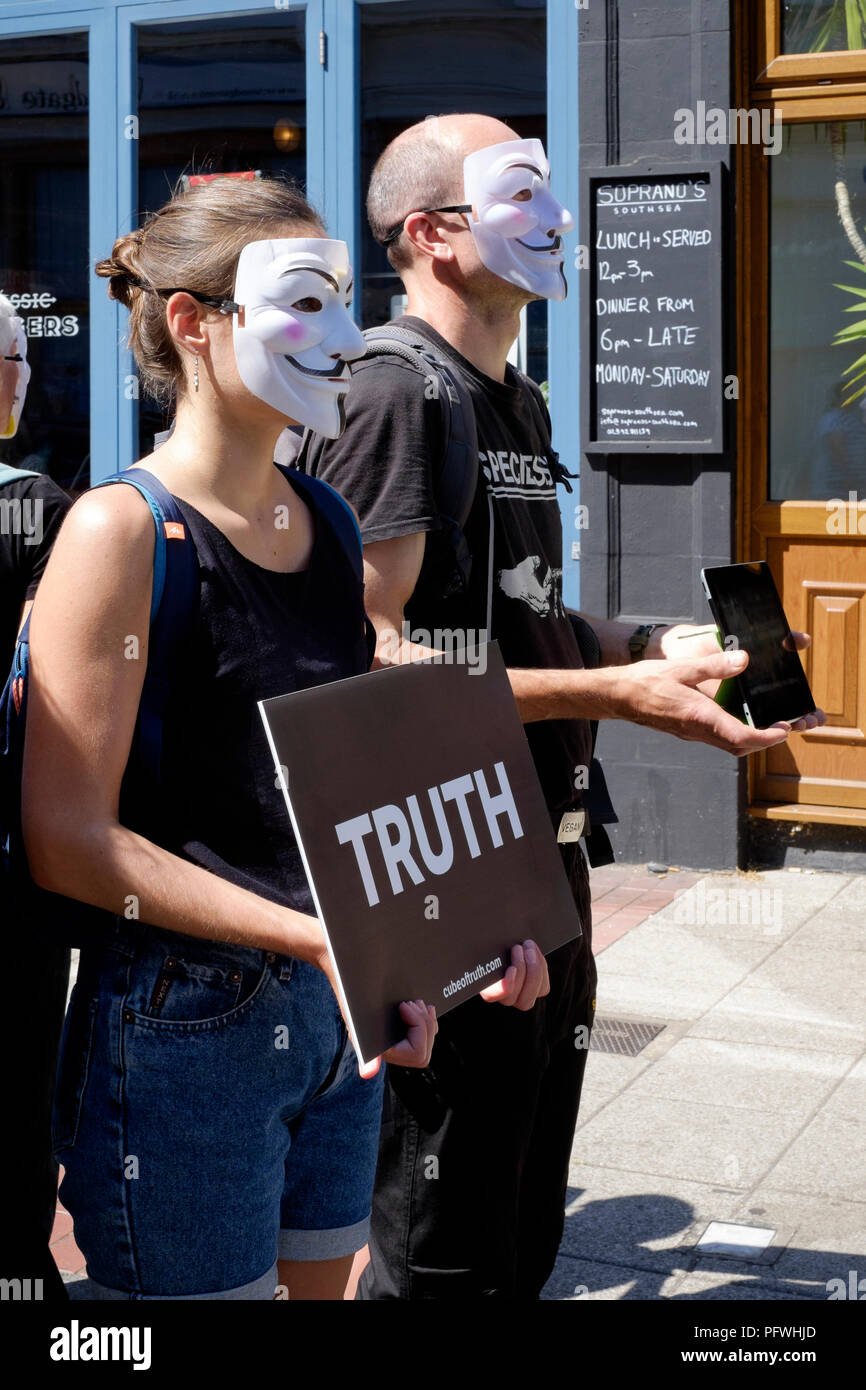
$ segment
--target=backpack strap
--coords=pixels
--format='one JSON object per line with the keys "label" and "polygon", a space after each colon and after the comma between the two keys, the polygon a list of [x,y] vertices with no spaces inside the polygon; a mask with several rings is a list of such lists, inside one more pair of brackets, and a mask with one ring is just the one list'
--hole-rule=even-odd
{"label": "backpack strap", "polygon": [[562,484],[570,494],[573,491],[570,480],[577,478],[578,474],[570,472],[561,462],[559,454],[553,449],[551,433],[546,416],[546,403],[540,387],[532,378],[516,369],[514,369],[521,383],[526,389],[530,405],[530,409],[545,445],[550,469],[555,485]]}
{"label": "backpack strap", "polygon": [[362,539],[354,511],[336,490],[322,480],[300,472],[292,467],[277,463],[276,465],[293,486],[297,486],[309,498],[316,510],[323,514],[334,530],[351,564],[359,583],[364,583],[363,550]]}
{"label": "backpack strap", "polygon": [[197,555],[177,500],[153,474],[136,467],[111,476],[93,485],[100,487],[122,482],[134,486],[149,504],[155,527],[154,565],[147,666],[129,765],[144,778],[150,791],[159,785],[161,770],[163,720],[171,688],[173,674],[184,646],[198,602],[199,584]]}
{"label": "backpack strap", "polygon": [[444,447],[439,472],[435,482],[436,503],[455,556],[460,585],[466,588],[473,561],[463,533],[478,486],[479,459],[474,407],[470,391],[456,365],[452,363],[419,333],[397,323],[369,329],[363,333],[367,344],[366,359],[387,356],[400,358],[434,383],[434,393],[440,404],[443,430]]}

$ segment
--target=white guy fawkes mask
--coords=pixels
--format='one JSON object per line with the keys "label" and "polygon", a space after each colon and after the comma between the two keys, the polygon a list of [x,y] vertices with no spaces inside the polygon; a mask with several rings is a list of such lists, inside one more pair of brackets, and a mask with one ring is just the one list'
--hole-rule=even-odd
{"label": "white guy fawkes mask", "polygon": [[309,427],[328,438],[338,438],[345,424],[343,399],[350,385],[350,362],[363,355],[366,343],[347,310],[351,300],[352,276],[346,243],[322,238],[289,238],[251,242],[243,248],[238,262],[234,291],[235,302],[244,309],[242,326],[240,312],[233,317],[233,344],[240,377],[250,392],[292,420]]}
{"label": "white guy fawkes mask", "polygon": [[27,360],[27,338],[22,319],[17,315],[0,319],[0,358],[20,356],[21,360],[16,363],[17,377],[10,416],[7,421],[0,421],[0,438],[7,439],[15,436],[23,407],[32,370]]}
{"label": "white guy fawkes mask", "polygon": [[566,298],[567,286],[564,274],[561,235],[575,226],[573,216],[555,199],[550,190],[550,170],[542,142],[537,139],[506,141],[473,152],[464,159],[464,198],[473,210],[466,216],[481,262],[496,275],[539,297],[560,301]]}

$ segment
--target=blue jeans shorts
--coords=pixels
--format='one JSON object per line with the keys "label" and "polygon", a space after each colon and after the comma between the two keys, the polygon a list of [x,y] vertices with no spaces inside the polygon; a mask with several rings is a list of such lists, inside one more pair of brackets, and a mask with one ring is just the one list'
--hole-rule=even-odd
{"label": "blue jeans shorts", "polygon": [[53,1116],[54,1148],[66,1171],[61,1190],[97,1298],[142,1299],[190,1298],[273,1299],[278,1284],[276,1260],[323,1261],[354,1253],[367,1242],[385,1074],[363,1081],[332,990],[320,970],[288,956],[206,941],[118,919],[98,946],[83,948],[75,990],[66,1019]]}

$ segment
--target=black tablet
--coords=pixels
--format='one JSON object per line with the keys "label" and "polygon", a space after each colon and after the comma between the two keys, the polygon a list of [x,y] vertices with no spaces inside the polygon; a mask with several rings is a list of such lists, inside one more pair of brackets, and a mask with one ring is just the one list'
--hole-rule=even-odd
{"label": "black tablet", "polygon": [[700,577],[726,650],[743,649],[749,654],[749,664],[743,674],[735,678],[747,723],[756,728],[767,728],[779,721],[793,723],[815,710],[815,704],[798,654],[794,649],[789,626],[770,569],[764,561],[704,568]]}

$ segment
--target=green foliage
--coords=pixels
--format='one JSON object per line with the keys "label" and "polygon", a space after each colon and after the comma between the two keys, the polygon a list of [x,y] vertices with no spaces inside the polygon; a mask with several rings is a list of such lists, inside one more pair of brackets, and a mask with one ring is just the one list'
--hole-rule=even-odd
{"label": "green foliage", "polygon": [[[793,7],[785,15],[785,47],[787,52],[819,52],[866,49],[866,0],[815,0],[815,4]],[[842,379],[851,378],[844,384],[850,393],[842,406],[848,406],[866,392],[866,382],[854,389],[856,384],[866,376],[866,352],[842,372]],[[866,339],[866,316],[837,331],[833,341],[835,345],[845,345]],[[856,299],[844,312],[848,314],[866,314],[866,287],[838,284],[834,286]],[[866,275],[866,267],[860,261],[845,261],[847,265]],[[839,126],[839,133],[844,144],[843,127]]]}
{"label": "green foliage", "polygon": [[829,4],[824,0],[817,0],[812,6],[798,6],[785,15],[785,47],[787,52],[818,52],[866,49],[866,0],[834,0]]}
{"label": "green foliage", "polygon": [[[866,339],[866,318],[862,318],[839,330],[834,338],[834,344],[843,345]],[[855,303],[846,309],[845,313],[863,314],[866,310],[866,288],[853,285],[836,284],[835,287],[855,297]],[[842,378],[850,377],[845,386],[850,389],[866,375],[866,353],[855,360],[842,374]],[[866,382],[855,390],[842,402],[843,406],[848,406],[866,392]],[[845,264],[866,275],[866,267],[860,261],[846,261]]]}

